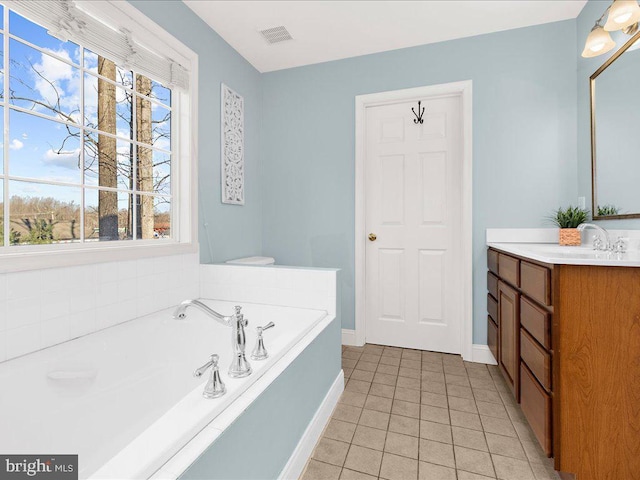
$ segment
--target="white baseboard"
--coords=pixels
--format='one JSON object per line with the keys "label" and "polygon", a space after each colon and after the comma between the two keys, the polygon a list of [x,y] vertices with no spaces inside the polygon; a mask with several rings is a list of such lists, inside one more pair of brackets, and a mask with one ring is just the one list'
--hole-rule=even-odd
{"label": "white baseboard", "polygon": [[297,480],[301,475],[306,464],[332,413],[344,389],[344,372],[341,370],[307,428],[280,475],[278,480]]}
{"label": "white baseboard", "polygon": [[473,344],[473,354],[472,362],[488,364],[493,365],[497,365],[497,362],[487,345]]}
{"label": "white baseboard", "polygon": [[356,334],[355,330],[351,329],[342,329],[342,344],[345,345],[354,346],[358,346],[356,340]]}

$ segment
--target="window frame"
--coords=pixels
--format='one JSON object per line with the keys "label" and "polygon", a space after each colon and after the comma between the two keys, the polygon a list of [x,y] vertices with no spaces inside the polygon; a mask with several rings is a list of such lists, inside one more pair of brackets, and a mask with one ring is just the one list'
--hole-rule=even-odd
{"label": "window frame", "polygon": [[[135,29],[136,38],[149,45],[159,42],[169,46],[189,61],[189,90],[172,88],[171,114],[172,156],[171,179],[171,221],[172,239],[139,239],[128,241],[67,243],[40,245],[0,246],[0,274],[8,272],[128,260],[143,258],[193,253],[198,251],[197,210],[197,167],[198,151],[197,147],[198,103],[198,55],[141,12],[127,2],[109,0],[102,2],[94,2],[96,10],[105,16],[99,16],[113,25],[117,22],[119,28]],[[8,183],[8,158],[5,156],[5,170],[2,182]],[[7,18],[12,7],[11,2],[2,2]],[[6,42],[10,39],[8,30],[5,34]],[[85,189],[83,180],[82,192],[95,189]],[[10,103],[7,98],[7,116]]]}

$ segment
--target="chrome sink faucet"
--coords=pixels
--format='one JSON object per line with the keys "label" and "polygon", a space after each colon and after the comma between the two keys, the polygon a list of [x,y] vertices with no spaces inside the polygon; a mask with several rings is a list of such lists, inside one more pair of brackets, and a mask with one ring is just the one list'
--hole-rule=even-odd
{"label": "chrome sink faucet", "polygon": [[233,359],[228,372],[229,376],[237,378],[249,376],[252,372],[251,367],[245,356],[246,339],[244,327],[248,326],[248,321],[244,319],[240,306],[236,306],[234,315],[229,316],[225,316],[215,311],[199,300],[192,299],[183,301],[176,309],[173,315],[175,319],[184,319],[186,316],[186,309],[191,306],[196,307],[220,323],[224,325],[232,328],[232,337]]}
{"label": "chrome sink faucet", "polygon": [[581,232],[588,228],[594,229],[601,235],[594,236],[593,246],[594,250],[598,250],[609,251],[613,248],[608,231],[598,225],[591,223],[583,223],[578,225],[577,229]]}

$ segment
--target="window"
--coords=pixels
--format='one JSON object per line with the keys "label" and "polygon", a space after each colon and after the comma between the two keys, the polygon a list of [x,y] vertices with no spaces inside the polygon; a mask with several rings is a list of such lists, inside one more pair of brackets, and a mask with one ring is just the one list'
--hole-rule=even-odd
{"label": "window", "polygon": [[[189,160],[189,114],[190,90],[182,75],[180,89],[168,82],[176,67],[165,60],[134,44],[128,30],[113,28],[113,24],[103,23],[81,11],[77,12],[84,28],[60,35],[52,36],[56,24],[42,26],[22,16],[7,2],[0,10],[0,51],[2,71],[0,75],[0,127],[4,127],[0,157],[0,255],[21,251],[58,250],[62,248],[89,248],[94,245],[162,243],[169,244],[193,240],[192,235],[189,209],[191,199],[190,182],[177,182],[181,175],[189,180]],[[47,2],[25,2],[32,9],[34,4],[46,4],[45,11],[28,12],[44,25],[55,10],[51,5],[62,5],[62,0]],[[97,52],[105,42],[105,31],[114,37],[106,54]],[[128,59],[118,54],[118,42],[130,49]],[[149,36],[151,43],[158,40],[157,51],[164,49],[160,37]],[[95,42],[89,34],[93,23],[96,27]],[[158,71],[163,78],[153,78],[148,71]],[[135,23],[130,10],[124,18]],[[178,117],[186,125],[176,125]]]}

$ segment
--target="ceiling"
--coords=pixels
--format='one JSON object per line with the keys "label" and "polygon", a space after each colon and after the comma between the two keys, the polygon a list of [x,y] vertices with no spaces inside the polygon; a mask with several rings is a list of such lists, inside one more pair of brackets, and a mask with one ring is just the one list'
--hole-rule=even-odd
{"label": "ceiling", "polygon": [[[207,23],[260,72],[266,72],[385,51],[528,26],[575,18],[586,4],[586,0],[559,0],[551,1],[529,0],[404,1],[230,1],[184,0],[185,4]],[[284,25],[294,39],[269,45],[258,31]]]}

